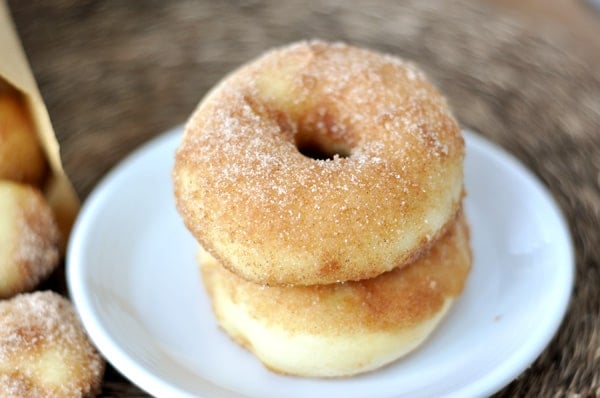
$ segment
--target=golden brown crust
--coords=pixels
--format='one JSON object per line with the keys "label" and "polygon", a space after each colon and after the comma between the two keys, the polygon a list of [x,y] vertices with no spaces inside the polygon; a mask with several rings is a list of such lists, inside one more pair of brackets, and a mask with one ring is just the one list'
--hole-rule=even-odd
{"label": "golden brown crust", "polygon": [[[309,42],[278,49],[243,67],[227,78],[206,97],[190,120],[176,158],[173,174],[177,206],[187,226],[202,245],[225,266],[248,279],[260,283],[310,285],[368,278],[406,264],[454,218],[460,207],[464,145],[458,125],[451,115],[443,98],[415,66],[393,57],[340,44]],[[332,159],[318,160],[304,155],[315,148]]]}
{"label": "golden brown crust", "polygon": [[59,253],[60,235],[52,211],[41,193],[33,187],[4,180],[0,180],[0,236],[0,298],[6,298],[18,293],[33,289],[55,269],[59,261]]}
{"label": "golden brown crust", "polygon": [[[213,302],[213,307],[220,324],[235,340],[256,353],[269,367],[285,373],[294,373],[287,365],[294,369],[293,358],[280,358],[278,352],[269,352],[265,354],[260,335],[255,332],[258,324],[262,330],[273,332],[270,343],[275,351],[275,336],[285,336],[290,342],[297,337],[294,343],[323,339],[321,350],[328,350],[328,357],[344,357],[336,350],[345,351],[344,344],[349,341],[376,339],[381,335],[392,336],[382,352],[406,354],[403,346],[422,341],[435,325],[422,329],[425,324],[448,309],[448,304],[462,292],[471,267],[471,255],[467,222],[462,214],[446,234],[425,254],[414,263],[402,268],[398,268],[372,279],[326,285],[286,287],[258,285],[244,279],[220,266],[208,253],[201,250],[199,254],[203,281]],[[352,356],[351,361],[357,361],[356,368],[368,367],[381,353],[370,352],[368,347]],[[319,374],[308,369],[303,370],[308,374],[315,375],[337,376],[356,373],[346,368],[341,374]],[[287,352],[286,344],[277,346],[277,351]],[[393,356],[380,364],[384,364],[398,358]],[[319,365],[307,363],[306,368]]]}
{"label": "golden brown crust", "polygon": [[40,187],[47,171],[47,164],[41,147],[38,141],[31,119],[19,94],[13,91],[0,90],[0,178],[34,185]]}
{"label": "golden brown crust", "polygon": [[228,295],[247,307],[253,316],[265,322],[284,326],[286,330],[314,328],[321,333],[334,333],[347,332],[355,329],[381,331],[410,327],[438,311],[447,297],[456,297],[461,293],[471,266],[468,226],[462,215],[435,245],[415,262],[406,267],[398,268],[370,279],[335,284],[291,287],[258,285],[244,279],[218,265],[216,261],[210,261],[206,254],[201,255],[203,279],[210,293],[212,284],[217,283],[228,291]]}
{"label": "golden brown crust", "polygon": [[81,326],[74,310],[69,301],[55,293],[48,291],[19,295],[10,300],[0,302],[0,396],[14,398],[20,397],[43,398],[54,397],[69,398],[92,397],[99,393],[105,365],[104,361],[92,345]]}

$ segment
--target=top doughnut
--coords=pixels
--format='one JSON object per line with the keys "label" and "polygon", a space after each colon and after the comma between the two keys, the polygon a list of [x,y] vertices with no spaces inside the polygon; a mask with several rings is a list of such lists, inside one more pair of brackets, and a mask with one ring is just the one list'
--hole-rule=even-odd
{"label": "top doughnut", "polygon": [[417,67],[396,57],[337,43],[312,41],[297,43],[271,51],[227,76],[205,97],[187,123],[182,141],[176,153],[173,175],[176,205],[187,227],[204,247],[225,266],[246,279],[264,284],[312,285],[370,278],[411,262],[434,242],[452,222],[460,209],[462,199],[464,144],[460,129],[443,98]]}

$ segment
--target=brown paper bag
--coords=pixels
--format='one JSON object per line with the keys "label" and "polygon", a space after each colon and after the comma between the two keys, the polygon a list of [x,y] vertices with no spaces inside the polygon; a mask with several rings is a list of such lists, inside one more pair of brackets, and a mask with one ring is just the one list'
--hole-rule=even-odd
{"label": "brown paper bag", "polygon": [[37,133],[38,138],[47,158],[49,169],[49,174],[44,185],[44,193],[55,214],[57,222],[63,236],[63,253],[73,223],[79,208],[79,201],[73,188],[64,171],[60,157],[59,146],[45,105],[17,34],[5,0],[0,0],[0,52],[2,56],[0,62],[0,83],[4,82],[19,92],[24,100]]}

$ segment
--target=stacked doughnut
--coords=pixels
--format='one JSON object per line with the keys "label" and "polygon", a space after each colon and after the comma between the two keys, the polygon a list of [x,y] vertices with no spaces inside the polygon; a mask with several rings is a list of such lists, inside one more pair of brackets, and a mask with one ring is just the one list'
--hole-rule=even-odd
{"label": "stacked doughnut", "polygon": [[206,96],[189,120],[176,155],[173,175],[176,205],[186,225],[202,247],[198,256],[203,279],[219,324],[235,340],[252,351],[268,368],[281,373],[318,377],[346,376],[376,369],[410,352],[428,337],[463,289],[471,264],[468,230],[462,211],[464,141],[443,97],[414,65],[395,57],[338,43],[310,41],[273,50],[229,75]]}

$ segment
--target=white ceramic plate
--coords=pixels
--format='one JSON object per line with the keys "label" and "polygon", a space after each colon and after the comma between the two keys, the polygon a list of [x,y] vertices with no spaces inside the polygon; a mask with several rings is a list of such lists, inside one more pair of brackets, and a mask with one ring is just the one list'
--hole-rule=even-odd
{"label": "white ceramic plate", "polygon": [[170,174],[174,154],[181,132],[179,128],[144,145],[109,174],[88,198],[75,226],[68,254],[68,280],[71,296],[92,339],[109,361],[131,381],[157,397],[370,397],[484,396],[499,390],[527,368],[542,351],[557,330],[567,308],[574,277],[574,263],[570,237],[561,213],[549,194],[535,178],[511,156],[475,134],[465,133],[467,145],[466,170],[466,212],[472,228],[472,242],[475,262],[466,289],[441,326],[421,349],[403,360],[375,372],[356,377],[336,380],[320,380],[280,376],[267,371],[253,355],[236,345],[217,327],[201,284],[195,261],[196,244],[184,227],[174,207]]}

